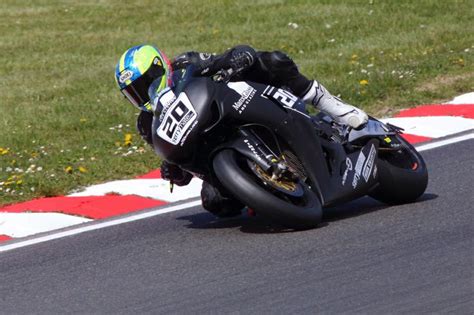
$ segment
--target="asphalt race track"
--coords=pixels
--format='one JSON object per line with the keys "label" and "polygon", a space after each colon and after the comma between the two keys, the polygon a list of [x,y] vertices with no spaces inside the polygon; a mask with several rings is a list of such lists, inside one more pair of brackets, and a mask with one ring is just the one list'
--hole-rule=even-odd
{"label": "asphalt race track", "polygon": [[430,183],[423,199],[417,203],[388,207],[367,198],[327,211],[324,224],[318,229],[299,232],[289,232],[267,225],[257,218],[246,217],[220,221],[197,207],[0,253],[0,313],[63,313],[67,312],[96,313],[227,313],[231,312],[254,313],[412,313],[451,312],[466,314],[474,311],[473,217],[474,141],[470,140],[423,152],[430,171]]}

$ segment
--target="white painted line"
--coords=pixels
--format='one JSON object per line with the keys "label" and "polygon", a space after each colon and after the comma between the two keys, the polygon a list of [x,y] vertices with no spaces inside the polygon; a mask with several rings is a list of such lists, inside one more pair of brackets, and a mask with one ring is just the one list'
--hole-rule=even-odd
{"label": "white painted line", "polygon": [[424,151],[455,143],[467,140],[474,139],[474,132],[471,132],[471,133],[456,137],[450,138],[451,139],[442,140],[422,145],[416,146],[417,151]]}
{"label": "white painted line", "polygon": [[79,227],[64,231],[22,241],[2,246],[0,246],[0,252],[3,252],[36,244],[45,242],[90,231],[96,230],[108,227],[122,224],[139,220],[163,214],[182,210],[196,206],[201,205],[201,199],[174,206],[170,206],[147,212],[124,217],[117,219],[98,223]]}
{"label": "white painted line", "polygon": [[[169,206],[143,213],[132,215],[117,219],[106,221],[75,228],[65,231],[17,242],[8,245],[0,246],[0,252],[3,252],[53,240],[86,232],[135,221],[159,215],[176,211],[184,210],[191,207],[201,205],[201,200],[196,200],[174,206]],[[463,135],[449,139],[433,142],[425,145],[421,145],[416,147],[418,151],[424,151],[462,141],[468,140],[474,138],[474,133]]]}

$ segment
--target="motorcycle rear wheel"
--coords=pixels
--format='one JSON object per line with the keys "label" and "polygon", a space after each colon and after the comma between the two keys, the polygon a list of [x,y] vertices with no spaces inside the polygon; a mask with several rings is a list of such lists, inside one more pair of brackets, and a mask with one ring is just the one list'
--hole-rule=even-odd
{"label": "motorcycle rear wheel", "polygon": [[261,215],[286,227],[297,230],[313,228],[317,226],[321,221],[322,215],[322,209],[320,201],[307,185],[303,183],[299,183],[302,187],[304,192],[301,197],[288,196],[276,190],[270,185],[265,185],[260,178],[251,173],[245,165],[247,164],[245,158],[232,149],[226,149],[217,153],[213,161],[213,165],[214,171],[221,184],[238,199]]}
{"label": "motorcycle rear wheel", "polygon": [[428,182],[428,173],[425,161],[412,145],[400,136],[397,137],[402,146],[399,151],[380,152],[377,164],[379,185],[368,195],[375,199],[388,204],[399,204],[412,202],[418,199],[425,192]]}

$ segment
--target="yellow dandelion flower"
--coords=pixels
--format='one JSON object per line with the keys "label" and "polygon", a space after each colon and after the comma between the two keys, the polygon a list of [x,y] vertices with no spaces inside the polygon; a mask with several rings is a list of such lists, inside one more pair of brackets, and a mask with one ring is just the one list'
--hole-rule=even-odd
{"label": "yellow dandelion flower", "polygon": [[85,118],[80,118],[80,122],[83,123],[87,122],[87,119]]}
{"label": "yellow dandelion flower", "polygon": [[357,60],[358,59],[358,55],[357,54],[353,54],[351,57],[352,60]]}
{"label": "yellow dandelion flower", "polygon": [[132,134],[127,133],[126,135],[125,133],[124,141],[124,145],[126,146],[130,146],[132,143]]}
{"label": "yellow dandelion flower", "polygon": [[8,148],[4,148],[0,147],[0,155],[5,155],[9,153],[9,149]]}
{"label": "yellow dandelion flower", "polygon": [[83,173],[87,173],[87,169],[85,167],[81,166],[78,167],[79,172]]}
{"label": "yellow dandelion flower", "polygon": [[368,80],[364,79],[362,80],[360,80],[359,83],[360,85],[365,86],[369,84]]}
{"label": "yellow dandelion flower", "polygon": [[17,180],[16,184],[19,185],[21,185],[23,182],[23,180]]}
{"label": "yellow dandelion flower", "polygon": [[73,172],[73,168],[71,166],[67,166],[64,170],[66,173],[71,174]]}

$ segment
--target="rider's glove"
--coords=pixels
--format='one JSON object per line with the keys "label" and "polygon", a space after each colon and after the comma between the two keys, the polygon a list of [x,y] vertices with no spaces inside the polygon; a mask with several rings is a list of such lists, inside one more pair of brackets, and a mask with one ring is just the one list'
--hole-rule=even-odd
{"label": "rider's glove", "polygon": [[173,69],[181,69],[185,68],[189,65],[193,65],[195,67],[194,74],[202,75],[206,75],[206,68],[209,72],[209,66],[214,62],[214,56],[208,53],[200,53],[194,51],[186,52],[176,57],[173,61]]}
{"label": "rider's glove", "polygon": [[230,59],[229,63],[230,67],[233,71],[232,72],[236,74],[252,66],[255,60],[256,54],[255,50],[249,46],[236,46],[232,51],[230,55]]}
{"label": "rider's glove", "polygon": [[238,78],[239,74],[242,73],[253,65],[256,59],[256,52],[252,47],[248,46],[240,45],[242,46],[237,46],[229,50],[222,55],[216,58],[216,60],[211,67],[214,73],[217,68],[217,75],[218,81],[222,81],[227,82],[234,78]]}
{"label": "rider's glove", "polygon": [[190,65],[194,65],[193,75],[198,76],[212,76],[222,71],[231,76],[222,81],[227,81],[232,77],[247,69],[253,65],[256,59],[256,52],[251,46],[241,45],[232,48],[220,55],[214,55],[206,53],[190,52],[185,53],[178,56],[173,60],[173,69],[181,69]]}
{"label": "rider's glove", "polygon": [[162,178],[169,181],[173,184],[175,184],[179,186],[183,186],[188,185],[191,180],[194,176],[192,174],[180,168],[179,166],[163,161],[161,165],[161,170],[160,168]]}
{"label": "rider's glove", "polygon": [[147,142],[150,145],[152,145],[152,128],[153,114],[146,111],[141,111],[137,119],[137,123],[136,125],[138,132],[141,136],[143,140]]}
{"label": "rider's glove", "polygon": [[255,58],[256,54],[252,47],[246,46],[237,46],[229,52],[225,54],[226,58],[219,63],[222,65],[222,69],[215,74],[214,78],[216,81],[220,81],[227,82],[236,77],[245,70],[249,68],[253,65]]}

